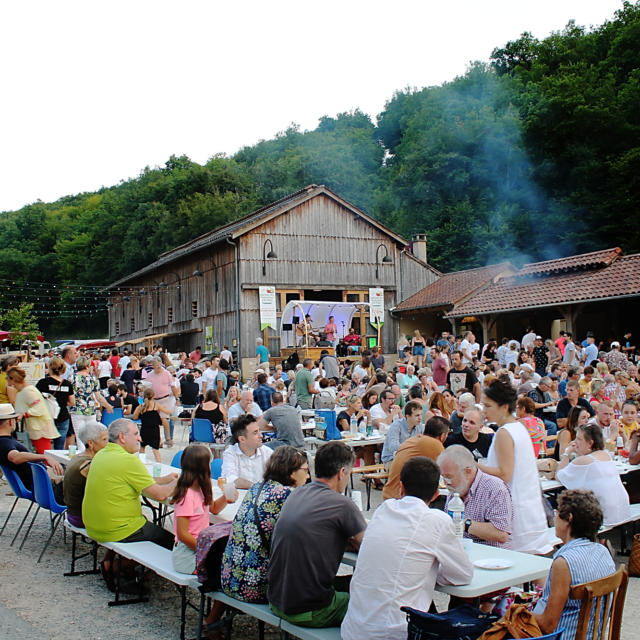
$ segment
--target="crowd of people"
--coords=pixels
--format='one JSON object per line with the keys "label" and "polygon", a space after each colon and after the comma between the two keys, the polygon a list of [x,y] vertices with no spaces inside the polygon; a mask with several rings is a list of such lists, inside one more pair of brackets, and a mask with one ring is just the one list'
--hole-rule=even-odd
{"label": "crowd of people", "polygon": [[[640,464],[638,413],[640,380],[631,333],[605,347],[589,333],[582,344],[565,332],[552,342],[529,330],[521,339],[490,340],[481,348],[472,332],[426,338],[419,331],[399,341],[397,357],[390,367],[378,347],[340,358],[323,349],[320,359],[273,366],[261,339],[256,340],[257,367],[251,379],[241,382],[229,350],[208,359],[198,349],[172,360],[158,348],[149,353],[86,354],[68,346],[46,360],[48,375],[33,386],[12,355],[0,362],[0,463],[16,471],[28,488],[32,483],[25,462],[45,463],[72,525],[83,526],[97,542],[149,540],[172,550],[176,571],[195,572],[199,535],[221,539],[219,587],[233,598],[270,605],[275,614],[296,624],[317,627],[342,625],[342,638],[405,638],[406,621],[400,605],[429,610],[436,583],[467,584],[473,575],[471,563],[447,510],[456,493],[464,503],[463,537],[478,543],[542,556],[554,550],[538,472],[554,475],[567,489],[556,502],[555,533],[565,544],[555,553],[551,572],[533,614],[543,633],[564,625],[567,640],[577,620],[577,605],[567,597],[571,585],[609,575],[615,568],[606,547],[596,543],[599,526],[619,524],[629,517],[629,498],[612,456],[628,457],[631,464]],[[353,501],[344,495],[356,459],[352,448],[340,440],[321,445],[315,454],[312,480],[301,424],[301,409],[335,409],[337,426],[348,438],[361,427],[384,438],[384,444],[358,447],[363,464],[381,463],[389,476],[382,488],[382,502],[368,525]],[[211,485],[211,450],[192,443],[182,452],[180,472],[152,478],[136,453],[148,446],[159,462],[161,446],[173,447],[173,424],[179,415],[209,420],[215,442],[225,443],[221,473],[230,489],[214,500]],[[142,513],[141,497],[174,503],[174,531],[148,521]],[[238,490],[247,490],[233,523],[211,534],[209,517],[238,499]],[[351,585],[336,584],[336,574],[345,550],[360,551]],[[75,443],[79,452],[64,471],[45,451],[67,448]],[[216,602],[207,619],[209,637],[219,637],[223,606]],[[101,566],[106,583],[113,588],[113,558],[107,553]],[[97,419],[119,409],[123,413],[106,428]],[[27,433],[32,452],[19,434]],[[438,496],[446,488],[446,501]]]}

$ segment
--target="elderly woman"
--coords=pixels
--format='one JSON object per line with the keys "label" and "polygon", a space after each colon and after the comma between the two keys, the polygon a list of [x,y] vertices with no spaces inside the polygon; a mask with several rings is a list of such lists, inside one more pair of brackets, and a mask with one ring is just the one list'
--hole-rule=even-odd
{"label": "elderly woman", "polygon": [[630,518],[629,497],[622,483],[615,464],[604,447],[604,441],[601,428],[594,424],[580,425],[576,430],[576,438],[566,448],[556,469],[556,479],[569,489],[591,489],[598,499],[602,508],[605,524],[614,525]]}
{"label": "elderly woman", "polygon": [[7,372],[7,385],[16,389],[15,408],[19,420],[24,418],[27,433],[34,448],[38,454],[43,454],[47,450],[52,448],[52,440],[61,436],[56,428],[47,403],[37,388],[27,383],[25,371],[18,367],[10,367]]}
{"label": "elderly woman", "polygon": [[570,590],[575,585],[603,578],[615,572],[615,565],[607,548],[596,542],[596,536],[603,520],[603,514],[597,498],[591,491],[570,490],[562,493],[559,498],[555,519],[555,533],[565,544],[553,555],[553,562],[541,597],[534,609],[534,615],[543,634],[548,634],[561,627],[565,628],[560,640],[573,640],[576,634],[581,601],[569,599]]}
{"label": "elderly woman", "polygon": [[83,528],[84,524],[82,520],[82,503],[84,496],[86,481],[92,459],[96,453],[108,445],[108,432],[106,427],[95,421],[87,422],[78,430],[77,437],[85,446],[85,450],[72,458],[65,471],[63,485],[65,502],[67,506],[67,519],[74,526]]}
{"label": "elderly woman", "polygon": [[517,397],[516,390],[504,379],[498,379],[490,386],[484,388],[483,403],[487,422],[496,424],[499,428],[494,437],[489,451],[486,464],[478,464],[479,468],[486,473],[499,477],[508,484],[512,495],[514,514],[511,548],[517,551],[540,554],[548,553],[551,549],[548,538],[546,517],[544,512],[536,462],[530,436],[525,426],[513,418]]}

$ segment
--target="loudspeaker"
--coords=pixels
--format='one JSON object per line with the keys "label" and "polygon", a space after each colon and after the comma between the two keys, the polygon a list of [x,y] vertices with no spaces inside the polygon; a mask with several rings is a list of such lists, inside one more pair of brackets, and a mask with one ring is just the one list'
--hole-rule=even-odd
{"label": "loudspeaker", "polygon": [[293,316],[292,319],[292,324],[295,325],[299,324],[300,322],[300,317],[298,316]]}
{"label": "loudspeaker", "polygon": [[282,330],[285,331],[291,331],[293,328],[293,324],[284,323],[282,326]]}

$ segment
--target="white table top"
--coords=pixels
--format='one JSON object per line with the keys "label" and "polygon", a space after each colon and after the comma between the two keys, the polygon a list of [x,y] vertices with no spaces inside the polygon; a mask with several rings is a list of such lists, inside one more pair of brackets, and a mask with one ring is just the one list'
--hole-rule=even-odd
{"label": "white table top", "polygon": [[[472,562],[484,559],[496,559],[509,560],[515,563],[510,568],[498,570],[488,570],[475,567],[471,583],[463,586],[436,585],[436,590],[442,592],[461,597],[473,598],[505,587],[514,586],[540,578],[544,577],[548,574],[552,561],[551,559],[484,545],[465,540],[465,548]],[[356,566],[357,554],[350,552],[345,552],[342,562],[351,566]]]}
{"label": "white table top", "polygon": [[[356,438],[342,439],[339,441],[353,448],[362,446],[371,445],[384,444],[385,438],[384,436],[377,435],[374,435],[363,438],[365,439]],[[319,446],[328,442],[314,437],[315,438],[305,438],[305,442]]]}
{"label": "white table top", "polygon": [[[246,490],[238,490],[239,496],[236,502],[228,504],[219,514],[211,515],[211,521],[216,522],[229,521],[233,520],[243,499],[246,494]],[[70,460],[67,450],[48,450],[45,453],[64,465],[68,464]],[[173,473],[180,473],[180,469],[160,462],[160,475],[163,476]],[[147,459],[145,455],[137,454],[147,469],[150,475],[153,475],[153,468],[154,462]],[[222,494],[216,480],[212,480],[213,494],[214,498],[219,498]],[[168,500],[163,504],[169,504]]]}

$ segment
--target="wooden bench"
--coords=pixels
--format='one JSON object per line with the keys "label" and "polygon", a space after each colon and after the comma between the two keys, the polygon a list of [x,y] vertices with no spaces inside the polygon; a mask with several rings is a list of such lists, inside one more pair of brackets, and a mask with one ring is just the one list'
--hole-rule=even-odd
{"label": "wooden bench", "polygon": [[355,488],[354,487],[353,482],[354,476],[362,474],[374,473],[384,471],[384,465],[380,464],[375,464],[373,465],[367,465],[355,467],[352,468],[351,477],[350,476],[351,489]]}
{"label": "wooden bench", "polygon": [[381,480],[388,479],[389,475],[390,474],[386,471],[383,470],[372,473],[365,473],[363,476],[363,480],[365,483],[367,503],[366,507],[366,511],[370,511],[370,506],[371,488],[373,484],[376,480]]}

